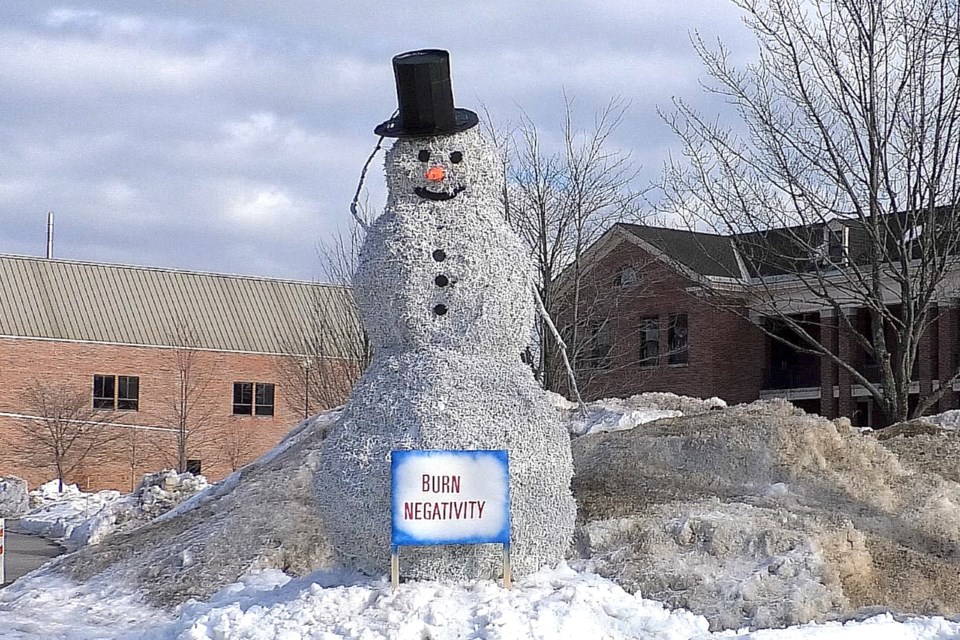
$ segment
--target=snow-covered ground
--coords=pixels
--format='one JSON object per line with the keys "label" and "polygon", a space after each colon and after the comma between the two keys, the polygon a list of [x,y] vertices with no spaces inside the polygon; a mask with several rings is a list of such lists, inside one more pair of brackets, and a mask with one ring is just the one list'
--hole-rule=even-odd
{"label": "snow-covered ground", "polygon": [[734,637],[761,640],[908,640],[944,640],[960,638],[960,624],[937,617],[897,620],[885,613],[858,622],[803,625],[780,630],[709,632],[707,619],[682,610],[669,611],[659,603],[631,595],[604,578],[565,566],[524,577],[508,591],[490,580],[453,585],[427,581],[401,584],[395,592],[385,578],[374,580],[344,573],[316,573],[295,580],[275,569],[253,573],[215,595],[209,602],[189,602],[172,613],[154,609],[136,595],[100,578],[80,585],[43,571],[0,592],[0,636],[6,640],[118,638],[128,640],[220,640],[377,639],[406,640],[470,638],[481,640],[560,639],[647,639],[677,640]]}
{"label": "snow-covered ground", "polygon": [[[402,640],[566,638],[601,639],[655,638],[662,639],[752,638],[758,640],[921,640],[960,640],[960,622],[937,617],[896,618],[886,613],[851,622],[801,625],[780,629],[710,632],[707,618],[682,609],[669,610],[658,602],[624,591],[619,585],[592,572],[589,562],[582,560],[519,579],[509,591],[489,580],[446,585],[432,581],[405,582],[394,592],[385,576],[370,578],[343,571],[321,571],[295,579],[275,569],[252,571],[204,601],[191,600],[170,611],[154,608],[133,586],[106,572],[84,583],[75,583],[48,565],[0,591],[0,638],[5,640],[122,638],[153,640],[380,639]],[[96,544],[104,534],[118,528],[127,529],[156,516],[167,520],[201,503],[213,508],[240,479],[237,474],[180,503],[203,485],[171,479],[155,478],[129,497],[112,492],[87,495],[73,489],[57,495],[53,486],[34,494],[35,509],[24,519],[27,528],[82,544]],[[698,406],[672,397],[591,402],[585,415],[569,406],[572,433],[586,434],[634,428],[656,418],[710,410],[711,400]]]}

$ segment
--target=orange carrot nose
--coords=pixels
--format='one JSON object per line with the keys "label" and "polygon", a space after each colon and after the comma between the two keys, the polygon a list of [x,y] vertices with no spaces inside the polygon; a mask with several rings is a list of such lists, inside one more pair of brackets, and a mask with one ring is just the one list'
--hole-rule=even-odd
{"label": "orange carrot nose", "polygon": [[442,181],[445,177],[445,172],[443,168],[439,166],[435,166],[427,170],[424,175],[426,179],[431,181],[436,182]]}

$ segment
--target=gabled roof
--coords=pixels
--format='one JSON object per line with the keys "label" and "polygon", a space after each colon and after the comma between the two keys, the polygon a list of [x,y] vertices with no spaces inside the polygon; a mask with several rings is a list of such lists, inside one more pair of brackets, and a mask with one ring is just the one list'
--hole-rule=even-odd
{"label": "gabled roof", "polygon": [[[196,348],[212,350],[278,354],[296,352],[304,337],[317,331],[316,314],[340,305],[352,305],[351,293],[344,287],[306,282],[17,256],[0,255],[0,336],[152,346],[177,346],[188,331]],[[347,351],[325,354],[332,357],[343,356]]]}
{"label": "gabled roof", "polygon": [[733,243],[729,237],[712,234],[679,229],[620,223],[619,226],[653,246],[671,258],[697,274],[708,276],[740,279],[743,275]]}

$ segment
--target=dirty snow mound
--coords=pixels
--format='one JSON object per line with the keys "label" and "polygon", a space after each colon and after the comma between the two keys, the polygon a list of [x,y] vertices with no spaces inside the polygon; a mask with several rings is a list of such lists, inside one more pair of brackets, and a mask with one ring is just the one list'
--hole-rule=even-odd
{"label": "dirty snow mound", "polygon": [[[937,475],[913,472],[874,438],[855,433],[846,421],[833,422],[805,414],[785,401],[763,401],[719,411],[651,423],[642,429],[577,438],[573,443],[575,467],[574,492],[581,508],[580,551],[585,557],[599,558],[602,572],[623,584],[707,616],[715,628],[748,625],[772,625],[828,619],[868,606],[881,606],[907,613],[960,613],[960,486]],[[630,532],[619,537],[597,535],[597,527],[626,518]],[[792,580],[783,579],[786,573],[763,569],[777,566],[786,557],[797,572]],[[725,614],[716,607],[717,598],[729,598],[741,604]],[[678,533],[678,522],[700,523],[689,533]],[[723,588],[755,576],[732,592]]]}
{"label": "dirty snow mound", "polygon": [[[332,559],[318,516],[312,487],[316,465],[315,450],[339,412],[332,410],[309,419],[290,432],[278,447],[224,480],[197,493],[168,512],[130,532],[119,533],[62,558],[60,562],[73,578],[81,580],[103,573],[114,580],[139,586],[151,602],[163,606],[177,605],[190,598],[204,599],[254,568],[276,568],[298,575],[331,565]],[[145,505],[163,503],[164,478],[158,478],[159,484],[146,483],[140,497]]]}

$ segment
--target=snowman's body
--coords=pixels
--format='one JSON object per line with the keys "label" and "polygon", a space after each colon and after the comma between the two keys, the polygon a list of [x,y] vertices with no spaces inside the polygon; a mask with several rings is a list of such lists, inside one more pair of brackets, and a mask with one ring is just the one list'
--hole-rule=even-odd
{"label": "snowman's body", "polygon": [[[319,504],[337,554],[344,563],[375,574],[387,566],[390,541],[390,451],[397,449],[508,449],[510,458],[512,552],[515,571],[520,575],[561,560],[572,535],[576,509],[569,489],[572,472],[569,438],[557,414],[519,356],[529,339],[534,311],[530,280],[532,269],[524,247],[501,216],[502,175],[493,152],[473,129],[452,135],[400,139],[386,157],[389,197],[385,213],[369,229],[353,284],[362,321],[374,348],[375,358],[354,389],[340,419],[322,447],[317,486]],[[501,569],[499,550],[483,545],[404,549],[401,574],[412,577],[457,579],[496,576]],[[439,166],[444,178],[429,180],[424,173]]]}

